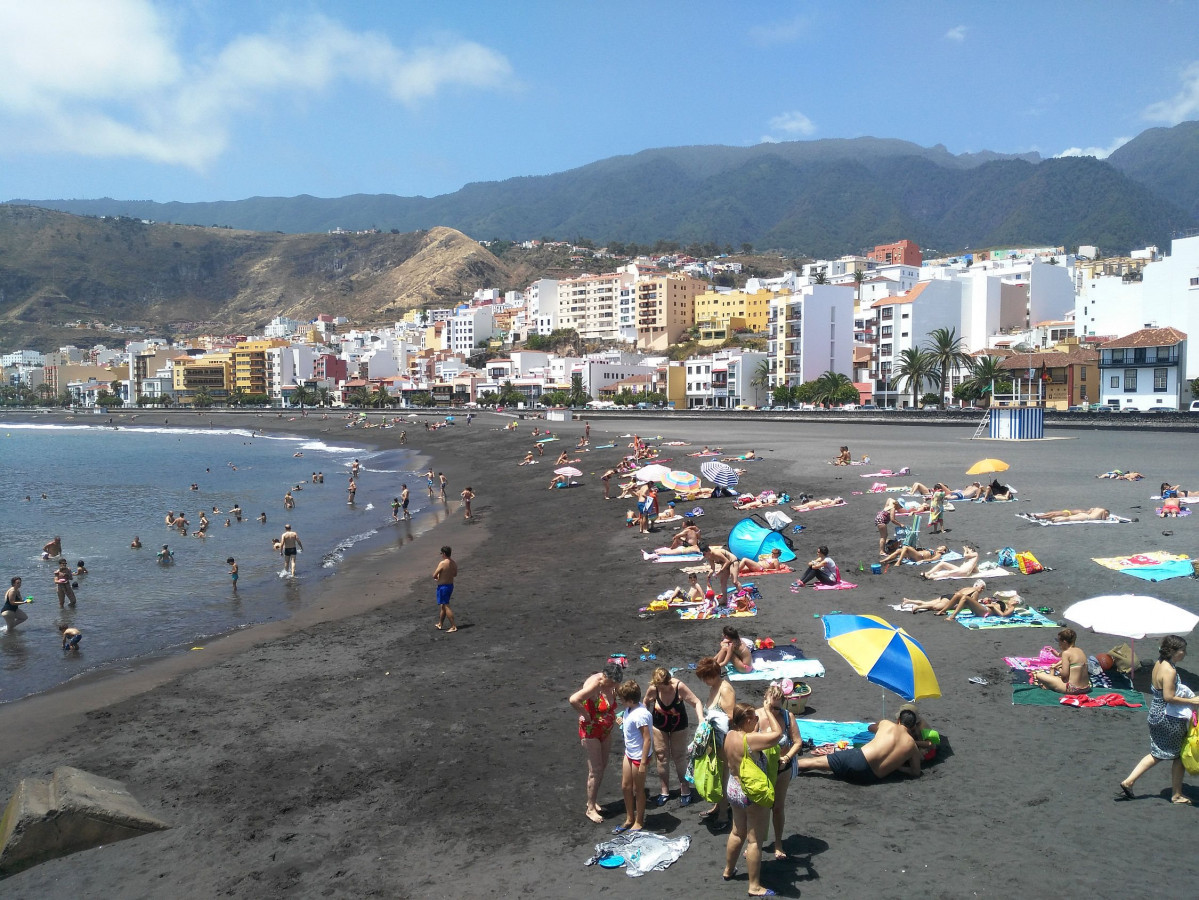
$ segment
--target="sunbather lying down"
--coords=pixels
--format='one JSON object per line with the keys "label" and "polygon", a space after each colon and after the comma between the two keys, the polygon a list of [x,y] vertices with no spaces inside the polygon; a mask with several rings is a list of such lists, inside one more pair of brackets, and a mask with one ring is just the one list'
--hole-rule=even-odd
{"label": "sunbather lying down", "polygon": [[956,618],[963,608],[967,608],[976,615],[981,617],[998,616],[1006,618],[1011,616],[1023,608],[1018,595],[987,597],[981,596],[986,587],[984,580],[975,580],[972,586],[959,590],[951,596],[944,596],[930,601],[917,601],[904,598],[901,605],[913,612],[932,610],[935,615],[943,615],[950,619]]}
{"label": "sunbather lying down", "polygon": [[936,580],[966,577],[975,573],[979,563],[978,551],[967,546],[962,549],[963,557],[962,561],[948,562],[942,561],[937,563],[929,570],[921,574],[922,578],[928,580]]}
{"label": "sunbather lying down", "polygon": [[740,558],[733,567],[734,581],[737,582],[744,573],[767,573],[779,571],[783,566],[780,549],[775,548],[770,551],[769,557],[759,560],[748,558]]}
{"label": "sunbather lying down", "polygon": [[676,492],[676,499],[680,499],[686,501],[692,501],[700,499],[707,499],[713,496],[714,488],[702,488],[690,491]]}
{"label": "sunbather lying down", "polygon": [[792,509],[799,512],[842,505],[846,502],[840,497],[828,498],[809,500],[791,506]]}
{"label": "sunbather lying down", "polygon": [[1113,469],[1111,471],[1097,475],[1096,478],[1117,480],[1136,481],[1142,480],[1144,476],[1138,472]]}
{"label": "sunbather lying down", "polygon": [[900,563],[908,560],[916,562],[938,561],[948,550],[947,546],[942,545],[932,549],[925,549],[908,546],[900,546],[897,550],[880,559],[883,564]]}
{"label": "sunbather lying down", "polygon": [[1029,518],[1057,523],[1064,522],[1074,522],[1099,521],[1107,519],[1110,515],[1110,511],[1106,508],[1097,507],[1088,509],[1066,509],[1030,514]]}

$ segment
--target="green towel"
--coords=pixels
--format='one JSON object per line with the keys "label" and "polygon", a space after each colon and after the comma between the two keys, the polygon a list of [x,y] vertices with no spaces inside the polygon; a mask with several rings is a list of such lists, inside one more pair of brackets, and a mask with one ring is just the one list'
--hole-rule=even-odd
{"label": "green towel", "polygon": [[[1064,695],[1059,693],[1028,684],[1015,684],[1013,688],[1013,705],[1056,706],[1061,706],[1060,701]],[[1102,688],[1097,686],[1091,692],[1092,696],[1113,693],[1121,695],[1128,703],[1145,703],[1144,695],[1137,691]],[[1112,708],[1128,709],[1128,707],[1114,707]],[[1142,705],[1141,710],[1146,709]]]}

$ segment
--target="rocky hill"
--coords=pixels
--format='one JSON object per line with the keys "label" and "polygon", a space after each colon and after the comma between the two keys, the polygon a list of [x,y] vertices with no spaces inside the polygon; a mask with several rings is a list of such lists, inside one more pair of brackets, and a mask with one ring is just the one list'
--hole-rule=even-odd
{"label": "rocky hill", "polygon": [[515,287],[523,277],[470,238],[448,227],[408,233],[332,234],[284,234],[162,224],[147,225],[135,219],[83,217],[31,207],[0,205],[0,349],[28,346],[46,349],[80,337],[62,326],[76,321],[143,326],[156,332],[182,335],[199,331],[254,332],[280,314],[305,321],[319,313],[342,315],[359,324],[392,322],[410,308],[456,302],[480,287]]}

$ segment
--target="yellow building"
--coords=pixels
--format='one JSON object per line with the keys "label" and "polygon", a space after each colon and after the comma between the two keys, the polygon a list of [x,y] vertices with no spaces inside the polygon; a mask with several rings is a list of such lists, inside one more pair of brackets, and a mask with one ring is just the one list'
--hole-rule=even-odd
{"label": "yellow building", "polygon": [[173,388],[176,402],[182,405],[193,405],[196,394],[203,389],[214,401],[224,401],[231,391],[233,361],[231,353],[211,353],[201,357],[180,356],[173,360]]}
{"label": "yellow building", "polygon": [[289,346],[289,341],[281,339],[239,342],[234,348],[231,355],[233,376],[232,389],[252,394],[269,394],[267,351],[273,348]]}
{"label": "yellow building", "polygon": [[768,331],[770,303],[775,294],[766,290],[751,292],[736,290],[727,292],[707,291],[695,297],[695,322],[699,326],[701,343],[720,343],[732,334],[734,330],[745,328],[753,334]]}

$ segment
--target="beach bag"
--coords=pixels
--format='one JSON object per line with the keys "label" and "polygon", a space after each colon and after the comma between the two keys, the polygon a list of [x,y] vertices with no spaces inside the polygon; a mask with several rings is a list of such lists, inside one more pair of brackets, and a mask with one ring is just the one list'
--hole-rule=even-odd
{"label": "beach bag", "polygon": [[[738,774],[744,792],[748,799],[757,806],[768,807],[774,806],[774,785],[767,772],[762,770],[752,759],[748,747],[747,737],[743,736],[743,755]],[[777,775],[777,755],[775,761],[775,770]]]}
{"label": "beach bag", "polygon": [[1125,674],[1130,674],[1134,668],[1139,667],[1140,659],[1135,656],[1129,644],[1126,642],[1118,645],[1112,648],[1109,653],[1113,660],[1115,669],[1119,672]]}
{"label": "beach bag", "polygon": [[1043,571],[1043,567],[1039,562],[1031,551],[1025,551],[1016,554],[1016,562],[1020,572],[1025,575],[1032,574]]}
{"label": "beach bag", "polygon": [[997,558],[997,563],[1001,566],[1017,566],[1016,553],[1012,547],[1005,547],[998,551]]}
{"label": "beach bag", "polygon": [[696,791],[705,801],[714,803],[722,800],[724,795],[720,777],[719,762],[713,741],[709,743],[708,749],[704,754],[693,759],[692,764],[692,781]]}
{"label": "beach bag", "polygon": [[1199,722],[1193,716],[1191,727],[1180,754],[1182,762],[1187,772],[1193,775],[1199,775]]}

